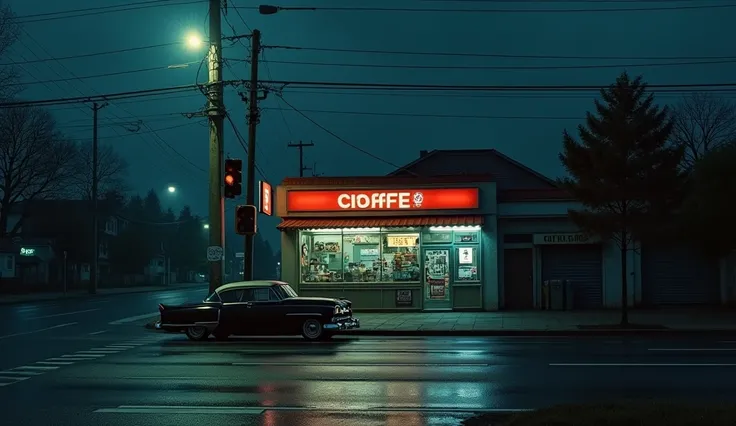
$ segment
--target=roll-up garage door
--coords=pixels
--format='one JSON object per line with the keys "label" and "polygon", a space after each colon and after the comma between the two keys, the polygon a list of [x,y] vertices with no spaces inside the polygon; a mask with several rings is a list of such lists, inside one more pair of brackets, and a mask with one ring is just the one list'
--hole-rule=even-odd
{"label": "roll-up garage door", "polygon": [[602,275],[602,256],[601,245],[551,245],[542,247],[542,280],[569,280],[573,289],[573,309],[579,309],[600,308],[603,304]]}
{"label": "roll-up garage door", "polygon": [[718,259],[709,258],[694,250],[683,246],[667,247],[644,246],[642,250],[642,298],[644,303],[648,305],[677,305],[716,304],[720,303],[720,271]]}

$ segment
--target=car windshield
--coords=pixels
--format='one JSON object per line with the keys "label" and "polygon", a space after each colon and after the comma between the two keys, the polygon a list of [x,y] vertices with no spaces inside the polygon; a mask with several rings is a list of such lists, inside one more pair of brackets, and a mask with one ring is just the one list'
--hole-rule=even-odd
{"label": "car windshield", "polygon": [[277,287],[284,296],[285,297],[298,297],[298,296],[295,290],[288,285],[279,285]]}
{"label": "car windshield", "polygon": [[217,292],[214,292],[208,296],[204,301],[205,302],[219,302],[220,300],[218,295]]}

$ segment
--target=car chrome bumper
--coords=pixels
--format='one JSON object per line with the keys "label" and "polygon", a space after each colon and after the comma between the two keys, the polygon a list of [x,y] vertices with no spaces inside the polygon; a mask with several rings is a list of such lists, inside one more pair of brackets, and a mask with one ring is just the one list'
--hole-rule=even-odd
{"label": "car chrome bumper", "polygon": [[329,323],[324,325],[324,329],[329,330],[346,330],[360,328],[360,322],[358,318],[351,318],[349,319],[341,320],[333,323]]}

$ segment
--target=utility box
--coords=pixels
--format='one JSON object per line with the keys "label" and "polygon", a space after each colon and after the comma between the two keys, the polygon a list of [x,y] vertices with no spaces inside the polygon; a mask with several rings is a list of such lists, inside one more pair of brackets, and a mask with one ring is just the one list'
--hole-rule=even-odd
{"label": "utility box", "polygon": [[554,310],[565,310],[566,305],[565,294],[565,286],[563,280],[550,280],[548,285],[549,303],[549,309]]}

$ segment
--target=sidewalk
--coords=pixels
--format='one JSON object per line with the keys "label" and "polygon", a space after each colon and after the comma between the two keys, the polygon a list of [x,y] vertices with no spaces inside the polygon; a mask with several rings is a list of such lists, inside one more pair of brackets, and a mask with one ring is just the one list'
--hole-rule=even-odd
{"label": "sidewalk", "polygon": [[629,322],[635,325],[629,329],[621,329],[618,325],[621,313],[617,310],[603,311],[552,311],[444,313],[355,313],[361,322],[361,328],[344,332],[353,335],[550,335],[655,334],[677,333],[698,334],[703,333],[736,334],[736,312],[700,309],[663,309],[659,310],[632,310],[629,314]]}
{"label": "sidewalk", "polygon": [[111,288],[98,288],[96,295],[90,295],[87,290],[76,290],[70,291],[65,294],[61,292],[45,292],[21,294],[0,294],[0,305],[17,304],[22,303],[72,299],[79,299],[95,297],[101,297],[122,294],[144,293],[170,290],[193,289],[199,287],[206,290],[208,283],[176,283],[169,286],[146,286]]}

